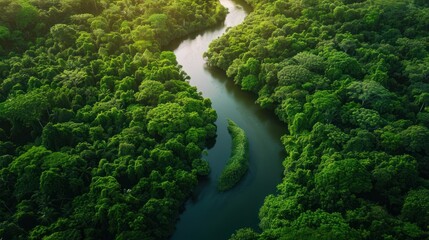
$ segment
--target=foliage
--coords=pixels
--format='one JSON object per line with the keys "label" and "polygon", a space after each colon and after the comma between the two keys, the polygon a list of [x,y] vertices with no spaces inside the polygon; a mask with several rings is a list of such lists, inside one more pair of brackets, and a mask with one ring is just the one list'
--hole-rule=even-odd
{"label": "foliage", "polygon": [[231,120],[228,120],[228,130],[231,136],[232,140],[231,155],[228,161],[219,178],[218,187],[218,191],[225,191],[230,189],[234,187],[242,178],[247,171],[248,167],[248,161],[249,155],[248,150],[249,152],[248,140],[243,129],[240,128],[236,123]]}
{"label": "foliage", "polygon": [[160,1],[48,0],[0,0],[0,7],[3,11],[0,19],[0,239],[165,239],[171,235],[181,207],[196,185],[198,177],[209,174],[209,164],[200,158],[207,141],[216,135],[215,121],[217,117],[209,100],[204,98],[186,82],[187,77],[178,64],[172,52],[161,50],[172,40],[214,25],[225,17],[226,11],[217,1],[164,0]]}
{"label": "foliage", "polygon": [[285,168],[283,181],[278,186],[278,193],[267,197],[260,211],[261,234],[244,229],[238,231],[231,238],[277,239],[426,239],[429,235],[425,213],[429,175],[428,154],[428,109],[428,30],[429,8],[425,1],[335,0],[247,0],[255,8],[242,24],[229,30],[225,35],[213,42],[206,54],[209,64],[223,69],[244,90],[251,91],[258,95],[257,101],[262,107],[273,109],[279,118],[288,125],[289,133],[281,138],[288,155],[283,164]]}

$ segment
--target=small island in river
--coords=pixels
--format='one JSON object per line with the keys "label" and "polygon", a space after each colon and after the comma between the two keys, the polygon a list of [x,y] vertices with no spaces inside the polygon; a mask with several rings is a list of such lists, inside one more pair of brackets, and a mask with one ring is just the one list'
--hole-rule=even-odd
{"label": "small island in river", "polygon": [[226,166],[222,172],[219,179],[218,186],[218,191],[226,191],[234,187],[242,178],[247,171],[248,168],[249,148],[248,140],[244,131],[236,123],[231,120],[228,120],[228,130],[232,138],[232,149],[230,158]]}

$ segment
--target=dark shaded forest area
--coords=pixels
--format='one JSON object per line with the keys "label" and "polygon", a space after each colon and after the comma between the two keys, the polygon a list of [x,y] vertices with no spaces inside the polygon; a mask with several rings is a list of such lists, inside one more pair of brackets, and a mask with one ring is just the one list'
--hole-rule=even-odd
{"label": "dark shaded forest area", "polygon": [[208,163],[200,157],[207,140],[216,135],[214,122],[217,117],[209,99],[203,99],[197,91],[186,82],[187,76],[178,65],[173,52],[161,52],[162,47],[172,40],[213,25],[222,20],[227,12],[216,0],[151,0],[147,1],[131,0],[0,0],[0,35],[0,235],[2,239],[165,239],[172,233],[180,208],[196,185],[199,176],[207,175],[209,171]]}
{"label": "dark shaded forest area", "polygon": [[274,109],[278,117],[288,125],[289,133],[281,138],[288,156],[284,161],[284,178],[276,194],[268,196],[259,213],[262,232],[258,233],[250,229],[241,229],[233,235],[233,239],[429,239],[429,59],[428,53],[429,19],[429,2],[421,0],[301,0],[247,0],[255,9],[242,24],[212,43],[207,56],[210,64],[226,71],[228,76],[245,90],[254,92],[258,96],[257,103],[266,108]]}

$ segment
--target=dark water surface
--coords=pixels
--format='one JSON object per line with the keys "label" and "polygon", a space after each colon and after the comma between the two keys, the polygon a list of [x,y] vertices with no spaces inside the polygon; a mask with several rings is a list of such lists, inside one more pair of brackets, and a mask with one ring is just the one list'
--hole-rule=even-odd
{"label": "dark water surface", "polygon": [[[275,187],[281,180],[283,168],[281,164],[284,154],[280,139],[281,135],[285,133],[286,127],[275,116],[273,112],[264,110],[255,104],[256,97],[249,93],[243,92],[228,79],[222,71],[207,67],[202,55],[208,48],[209,43],[223,34],[230,27],[240,24],[250,11],[250,7],[241,1],[219,0],[230,11],[223,25],[208,30],[182,41],[171,47],[184,71],[191,77],[190,84],[197,87],[204,97],[211,99],[213,108],[217,111],[218,118],[216,122],[218,135],[214,147],[208,150],[208,155],[204,157],[210,162],[211,170],[209,178],[200,183],[192,199],[187,202],[185,211],[181,215],[176,226],[176,230],[171,239],[176,240],[217,240],[227,239],[237,228],[246,227],[258,228],[258,212],[266,196],[275,192]],[[220,194],[216,189],[217,180],[230,155],[231,149],[231,140],[227,130],[227,119],[231,119],[244,129],[249,139],[250,153],[249,171],[239,184],[231,190]]]}

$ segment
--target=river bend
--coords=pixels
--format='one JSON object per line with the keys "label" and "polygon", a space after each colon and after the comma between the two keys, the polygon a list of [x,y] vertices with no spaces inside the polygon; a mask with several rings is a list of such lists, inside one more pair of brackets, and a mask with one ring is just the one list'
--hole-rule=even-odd
{"label": "river bend", "polygon": [[[218,114],[216,143],[204,158],[209,161],[211,172],[207,180],[202,181],[197,188],[192,199],[185,204],[186,208],[176,226],[176,230],[171,238],[173,240],[211,240],[228,239],[238,228],[247,227],[258,228],[258,212],[266,196],[275,192],[276,186],[281,180],[283,168],[281,164],[284,155],[280,139],[281,135],[285,133],[286,128],[277,118],[272,111],[264,110],[254,103],[256,99],[254,95],[243,91],[227,78],[224,72],[208,67],[202,56],[212,41],[222,35],[229,28],[240,24],[252,9],[242,1],[220,0],[221,4],[228,8],[229,12],[223,24],[190,37],[175,44],[169,48],[175,52],[178,62],[186,73],[191,77],[190,84],[197,87],[205,98],[211,98],[212,106]],[[220,194],[216,189],[217,180],[230,155],[231,149],[231,138],[227,131],[227,119],[231,119],[244,129],[249,139],[250,153],[249,171],[239,184],[231,190]]]}

